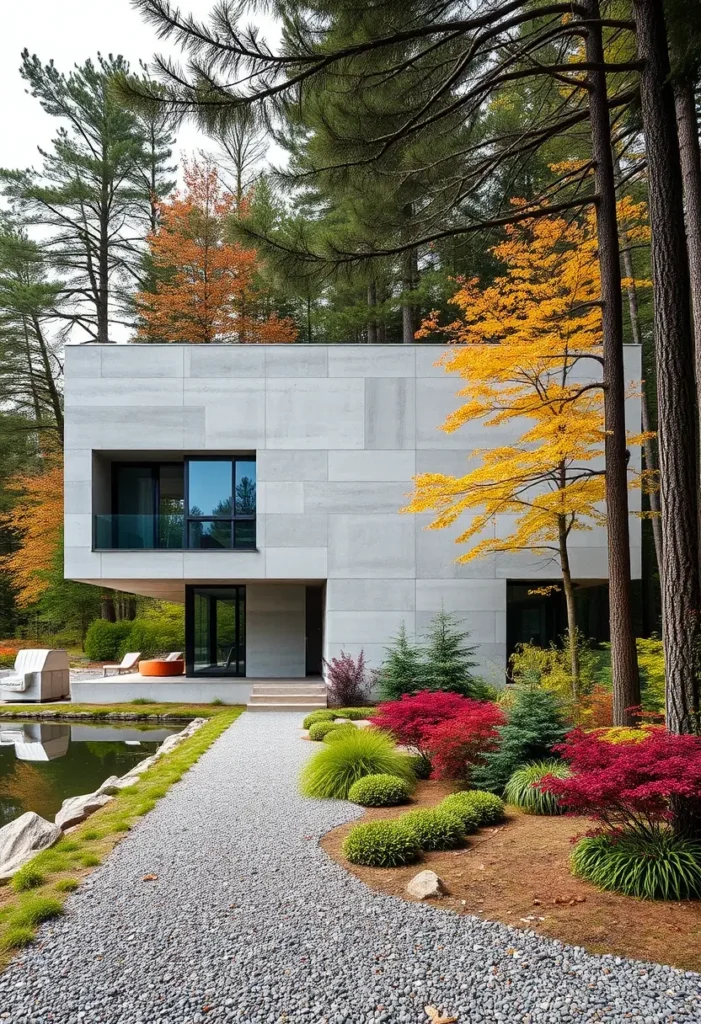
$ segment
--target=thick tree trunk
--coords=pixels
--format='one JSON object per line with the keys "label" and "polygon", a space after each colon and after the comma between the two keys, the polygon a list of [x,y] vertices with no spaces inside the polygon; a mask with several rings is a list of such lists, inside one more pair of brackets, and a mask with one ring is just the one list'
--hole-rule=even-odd
{"label": "thick tree trunk", "polygon": [[404,274],[402,283],[404,295],[402,302],[402,340],[404,344],[413,344],[416,327],[414,320],[414,308],[410,293],[414,286],[414,252],[410,250],[404,254]]}
{"label": "thick tree trunk", "polygon": [[33,317],[33,324],[39,347],[48,394],[57,429],[61,442],[63,442],[64,428],[63,410],[60,397],[52,371],[47,344],[38,318]]}
{"label": "thick tree trunk", "polygon": [[696,431],[696,395],[691,368],[694,362],[690,287],[682,194],[682,176],[662,0],[635,0],[638,52],[644,63],[640,83],[641,102],[648,168],[658,408],[663,546],[663,629],[667,699],[667,729],[678,734],[698,731],[699,693],[698,689],[699,611],[701,604],[698,551],[698,513],[695,446],[692,442]]}
{"label": "thick tree trunk", "polygon": [[[613,686],[613,725],[633,725],[634,718],[629,709],[640,705],[640,688],[633,618],[628,503],[628,484],[625,415],[625,381],[623,359],[623,330],[622,297],[614,170],[605,74],[603,70],[593,70],[588,73],[590,116],[597,199],[596,210],[601,287],[604,372],[604,414],[606,431],[605,448],[610,625]],[[605,65],[598,0],[585,0],[589,25],[586,41],[586,59],[593,64]]]}
{"label": "thick tree trunk", "polygon": [[701,151],[699,146],[698,129],[693,82],[687,81],[675,87],[675,104],[683,187],[685,219],[692,302],[695,349],[696,383],[698,400],[701,406]]}
{"label": "thick tree trunk", "polygon": [[568,638],[572,684],[572,695],[575,702],[578,697],[580,673],[578,645],[578,638],[574,590],[570,567],[567,543],[568,534],[566,521],[564,516],[560,516],[558,521],[559,539],[559,554],[567,612],[568,632]]}
{"label": "thick tree trunk", "polygon": [[367,343],[372,344],[377,344],[377,323],[375,314],[377,303],[377,291],[375,279],[371,279],[368,283],[367,290],[367,301],[369,313],[367,328]]}

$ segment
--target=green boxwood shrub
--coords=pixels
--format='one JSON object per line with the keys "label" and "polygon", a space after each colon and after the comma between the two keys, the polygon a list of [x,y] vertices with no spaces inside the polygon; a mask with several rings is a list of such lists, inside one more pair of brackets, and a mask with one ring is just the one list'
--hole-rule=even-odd
{"label": "green boxwood shrub", "polygon": [[469,790],[452,793],[444,799],[439,806],[442,808],[451,810],[465,816],[467,822],[470,822],[476,818],[477,827],[496,824],[504,820],[505,814],[505,804],[497,795],[485,791],[477,790]]}
{"label": "green boxwood shrub", "polygon": [[369,728],[349,730],[342,740],[326,745],[307,762],[301,773],[301,791],[307,797],[346,799],[351,786],[360,778],[374,774],[386,774],[395,775],[410,782],[415,780],[407,757],[397,751],[391,738],[379,730]]}
{"label": "green boxwood shrub", "polygon": [[318,709],[306,715],[301,726],[305,729],[309,729],[313,723],[321,721],[333,721],[336,717],[336,712],[329,709]]}
{"label": "green boxwood shrub", "polygon": [[581,839],[572,854],[571,865],[574,874],[590,882],[599,888],[645,899],[678,900],[697,899],[701,897],[701,843],[674,834],[669,829],[661,828],[648,835],[636,833],[602,834]]}
{"label": "green boxwood shrub", "polygon": [[102,662],[120,660],[119,651],[122,643],[129,634],[133,625],[133,621],[125,620],[111,622],[105,619],[96,619],[88,628],[84,643],[84,653],[92,661]]}
{"label": "green boxwood shrub", "polygon": [[411,788],[408,782],[395,776],[385,774],[367,775],[353,784],[349,791],[348,800],[366,807],[373,807],[394,806],[403,803],[410,797]]}
{"label": "green boxwood shrub", "polygon": [[330,724],[334,726],[323,738],[324,743],[331,743],[336,742],[349,733],[357,729],[351,722],[339,723],[335,722]]}
{"label": "green boxwood shrub", "polygon": [[328,733],[339,728],[333,721],[325,720],[321,720],[312,723],[309,728],[309,739],[315,741],[322,741]]}
{"label": "green boxwood shrub", "polygon": [[343,853],[351,863],[364,866],[381,867],[394,867],[404,865],[417,860],[420,854],[420,847],[416,831],[404,826],[401,818],[397,821],[377,821],[359,824],[352,829],[343,844]]}
{"label": "green boxwood shrub", "polygon": [[464,844],[466,832],[461,815],[454,811],[438,807],[431,809],[424,809],[413,811],[401,816],[399,820],[402,824],[416,834],[421,849],[426,851],[454,849]]}
{"label": "green boxwood shrub", "polygon": [[469,802],[454,799],[455,796],[459,796],[461,794],[455,794],[446,798],[438,804],[436,809],[443,811],[447,811],[458,816],[461,821],[464,834],[469,834],[477,831],[481,823],[479,813]]}
{"label": "green boxwood shrub", "polygon": [[374,707],[355,707],[353,708],[338,708],[333,710],[334,717],[339,718],[346,718],[352,721],[365,720],[372,716],[378,710]]}
{"label": "green boxwood shrub", "polygon": [[560,761],[544,760],[520,767],[512,774],[505,787],[504,796],[506,802],[518,807],[528,814],[541,815],[558,815],[564,812],[554,794],[541,791],[538,787],[543,778],[549,775],[564,779],[571,774],[567,765]]}

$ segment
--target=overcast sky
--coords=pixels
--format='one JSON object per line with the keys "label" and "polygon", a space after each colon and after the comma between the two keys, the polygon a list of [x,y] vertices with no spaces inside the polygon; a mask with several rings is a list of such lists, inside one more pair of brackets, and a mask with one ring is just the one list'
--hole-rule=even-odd
{"label": "overcast sky", "polygon": [[[155,50],[163,50],[164,46],[157,40],[153,28],[143,22],[127,0],[13,0],[3,5],[2,30],[0,34],[0,90],[3,128],[0,132],[0,167],[23,168],[38,163],[37,145],[47,147],[56,129],[57,122],[42,111],[38,101],[25,93],[25,84],[19,74],[22,50],[26,47],[46,64],[52,58],[60,71],[68,71],[75,64],[98,52],[124,55],[135,68],[140,59],[149,60]],[[180,131],[177,155],[205,146],[215,148],[187,124]],[[210,10],[213,0],[181,0],[180,7],[203,18]],[[268,25],[268,38],[274,38],[274,28]]]}

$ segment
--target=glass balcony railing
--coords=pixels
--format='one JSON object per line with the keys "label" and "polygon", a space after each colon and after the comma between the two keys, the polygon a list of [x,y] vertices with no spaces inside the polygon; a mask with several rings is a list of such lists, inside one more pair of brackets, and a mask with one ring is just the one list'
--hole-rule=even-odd
{"label": "glass balcony railing", "polygon": [[149,550],[160,549],[184,549],[185,519],[184,514],[148,515],[100,514],[95,516],[94,545],[96,549],[108,550],[143,549]]}
{"label": "glass balcony railing", "polygon": [[94,549],[99,550],[142,550],[227,549],[256,550],[256,524],[254,516],[236,517],[229,519],[212,519],[187,517],[180,512],[158,515],[99,514],[94,516]]}

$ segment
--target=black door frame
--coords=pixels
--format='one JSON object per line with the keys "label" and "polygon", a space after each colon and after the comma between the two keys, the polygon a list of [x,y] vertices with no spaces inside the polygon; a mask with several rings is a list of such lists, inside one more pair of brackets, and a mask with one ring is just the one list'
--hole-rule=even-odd
{"label": "black door frame", "polygon": [[[246,677],[246,631],[245,626],[246,604],[246,586],[241,584],[229,584],[207,585],[187,584],[185,590],[185,650],[186,674],[193,677],[204,678],[216,676]],[[237,650],[234,668],[214,666],[210,669],[195,670],[195,597],[197,591],[233,591],[237,591],[236,612],[236,646]],[[210,654],[216,647],[216,615],[210,613],[209,622],[209,642]],[[209,609],[216,608],[216,600],[210,596],[211,604]]]}

